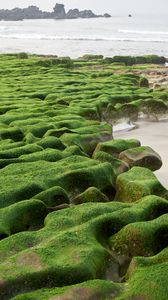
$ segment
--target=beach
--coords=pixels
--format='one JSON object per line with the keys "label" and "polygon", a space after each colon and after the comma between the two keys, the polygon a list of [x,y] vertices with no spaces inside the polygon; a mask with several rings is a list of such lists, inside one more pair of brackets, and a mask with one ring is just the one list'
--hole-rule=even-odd
{"label": "beach", "polygon": [[162,120],[164,121],[154,122],[142,121],[138,123],[139,128],[134,129],[129,131],[127,130],[116,131],[114,134],[114,138],[119,139],[119,138],[123,139],[135,138],[141,141],[142,146],[149,146],[155,150],[157,152],[158,152],[162,159],[163,163],[163,165],[161,169],[155,172],[155,174],[161,183],[167,188],[168,188],[168,151],[167,153],[168,145],[168,120]]}

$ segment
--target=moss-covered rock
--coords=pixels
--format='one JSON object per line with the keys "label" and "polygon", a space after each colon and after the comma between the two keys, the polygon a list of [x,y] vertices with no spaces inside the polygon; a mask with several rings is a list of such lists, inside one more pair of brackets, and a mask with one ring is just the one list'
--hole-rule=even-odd
{"label": "moss-covered rock", "polygon": [[45,137],[36,143],[38,144],[38,145],[45,149],[47,148],[51,148],[55,149],[64,150],[65,148],[65,147],[60,140],[60,139],[57,138],[53,136],[47,136],[49,137]]}
{"label": "moss-covered rock", "polygon": [[[0,289],[2,300],[19,294],[53,286],[65,286],[92,279],[105,275],[109,259],[113,259],[116,265],[121,263],[117,255],[113,255],[109,250],[108,246],[109,237],[116,234],[122,232],[122,228],[126,228],[126,233],[128,224],[132,224],[143,225],[143,221],[151,220],[162,214],[161,207],[166,213],[167,209],[167,201],[156,197],[151,197],[142,200],[135,204],[129,204],[113,202],[105,203],[86,203],[67,209],[51,213],[45,218],[45,227],[39,231],[19,233],[12,236],[1,241],[0,246],[0,255],[1,263],[0,267],[1,275],[1,285]],[[164,226],[160,225],[160,219],[156,219],[150,223],[158,226],[156,227],[164,231]],[[150,236],[153,232],[150,230],[143,233]],[[167,222],[167,215],[163,216],[164,224]],[[150,226],[146,221],[143,226]],[[143,242],[149,244],[148,239]]]}
{"label": "moss-covered rock", "polygon": [[112,155],[116,157],[118,157],[121,152],[128,149],[133,148],[140,146],[140,142],[138,140],[134,139],[127,140],[119,139],[114,139],[116,140],[111,140],[103,143],[99,143],[96,148],[94,152],[95,153],[99,151],[102,151]]}
{"label": "moss-covered rock", "polygon": [[43,202],[38,200],[33,199],[31,200],[27,200],[17,203],[5,208],[1,209],[0,210],[0,233],[1,237],[4,236],[8,236],[10,235],[21,231],[37,229],[39,226],[39,228],[43,226],[44,220],[47,214],[47,209]]}
{"label": "moss-covered rock", "polygon": [[34,292],[30,293],[26,293],[12,298],[14,300],[32,300],[30,299],[39,300],[37,299],[46,300],[66,300],[64,299],[73,300],[90,300],[88,299],[104,300],[118,295],[122,289],[122,287],[114,283],[103,280],[94,280],[90,281],[84,282],[83,283],[65,287],[63,288],[52,288],[38,290]]}
{"label": "moss-covered rock", "polygon": [[73,202],[76,204],[80,204],[90,202],[108,202],[109,200],[107,196],[101,192],[97,188],[91,187],[89,188],[81,194],[77,196],[77,197],[73,199]]}
{"label": "moss-covered rock", "polygon": [[62,188],[58,186],[54,186],[54,187],[48,189],[40,193],[33,197],[39,199],[45,203],[47,207],[54,207],[65,203],[69,204],[69,198],[65,190]]}
{"label": "moss-covered rock", "polygon": [[[141,64],[154,63],[164,64],[165,58],[156,56],[132,57],[117,57],[104,59],[100,56],[92,56],[82,60],[72,60],[68,58],[39,57],[32,55],[20,60],[16,54],[0,56],[0,87],[1,91],[0,116],[0,239],[0,299],[6,299],[69,299],[138,299],[165,300],[167,296],[167,193],[150,170],[137,167],[127,171],[135,163],[151,168],[151,164],[156,166],[155,154],[145,148],[140,148],[140,142],[136,140],[112,140],[112,125],[122,117],[135,121],[139,113],[156,120],[167,114],[167,87],[158,90],[148,88],[148,79],[142,78],[146,72],[150,78],[152,72],[160,76],[165,72],[164,66]],[[130,166],[127,165],[123,151],[131,154]],[[157,195],[166,198],[161,200]],[[120,201],[115,203],[114,198]],[[150,157],[150,162],[145,160]]]}
{"label": "moss-covered rock", "polygon": [[142,87],[147,87],[148,89],[149,85],[149,82],[147,78],[143,77],[141,77],[140,80],[139,84],[141,88]]}
{"label": "moss-covered rock", "polygon": [[[137,222],[133,224],[130,224],[126,226],[113,236],[110,240],[110,244],[113,250],[114,250],[120,255],[125,255],[129,257],[140,256],[151,256],[161,251],[166,247],[168,243],[165,239],[164,233],[166,234],[168,223],[168,216],[167,214],[168,210],[168,206],[166,201],[162,200],[160,200],[160,205],[165,213],[166,214],[158,218],[149,222]],[[157,201],[157,197],[153,197],[153,202]]]}
{"label": "moss-covered rock", "polygon": [[58,185],[65,190],[70,198],[75,196],[91,186],[96,187],[101,190],[108,188],[113,188],[115,179],[112,167],[109,163],[99,163],[98,161],[90,159],[86,157],[77,155],[72,155],[72,156],[62,159],[56,162],[40,161],[12,164],[0,170],[1,185],[0,198],[0,207],[5,207],[14,203],[31,198],[43,191]]}
{"label": "moss-covered rock", "polygon": [[113,170],[116,175],[116,179],[118,175],[129,170],[129,166],[126,162],[119,159],[118,159],[110,154],[103,151],[95,151],[93,155],[93,158],[103,163],[104,162],[109,162],[112,166]]}
{"label": "moss-covered rock", "polygon": [[154,150],[147,146],[142,146],[144,147],[137,147],[132,149],[126,150],[120,153],[119,158],[121,160],[122,160],[127,163],[130,167],[135,166],[139,166],[147,168],[151,170],[151,171],[155,171],[161,168],[162,164],[162,162],[161,158],[158,153],[157,154]]}
{"label": "moss-covered rock", "polygon": [[116,184],[116,195],[115,200],[119,201],[128,202],[133,202],[138,200],[145,196],[153,194],[159,196],[163,197],[168,198],[168,193],[167,191],[161,184],[157,179],[155,175],[149,170],[145,168],[139,167],[133,167],[131,170],[118,176]]}
{"label": "moss-covered rock", "polygon": [[166,275],[168,271],[167,261],[168,255],[168,251],[166,247],[165,249],[158,254],[154,256],[150,257],[135,257],[132,261],[128,270],[127,277],[128,283],[127,287],[122,295],[122,296],[117,297],[117,300],[127,299],[131,298],[136,299],[144,299],[155,300],[159,299],[164,300],[168,292],[168,283]]}

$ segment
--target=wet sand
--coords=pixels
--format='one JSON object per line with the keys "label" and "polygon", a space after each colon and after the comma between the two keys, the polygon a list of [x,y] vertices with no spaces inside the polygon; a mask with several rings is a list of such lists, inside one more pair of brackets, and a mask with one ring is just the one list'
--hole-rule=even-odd
{"label": "wet sand", "polygon": [[114,134],[114,138],[135,138],[141,141],[141,144],[145,146],[149,146],[153,148],[156,152],[158,152],[162,159],[163,163],[163,165],[161,169],[156,172],[155,173],[160,182],[167,188],[168,188],[168,120],[163,120],[165,121],[153,122],[142,122],[138,123],[139,127],[139,128],[129,131],[123,131],[115,132]]}

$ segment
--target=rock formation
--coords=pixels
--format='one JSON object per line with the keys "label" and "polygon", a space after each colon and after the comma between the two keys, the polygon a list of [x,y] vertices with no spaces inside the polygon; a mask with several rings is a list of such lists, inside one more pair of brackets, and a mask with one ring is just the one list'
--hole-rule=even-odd
{"label": "rock formation", "polygon": [[69,19],[74,19],[78,18],[79,14],[79,9],[71,9],[67,12],[66,17]]}
{"label": "rock formation", "polygon": [[37,6],[30,6],[26,8],[23,9],[19,8],[15,8],[11,10],[5,9],[1,9],[0,12],[0,20],[6,20],[17,21],[27,19],[69,19],[86,18],[107,17],[111,17],[109,14],[99,15],[94,14],[91,10],[87,10],[79,11],[79,9],[75,8],[76,9],[71,9],[66,13],[64,5],[56,3],[55,7],[53,8],[53,12],[48,12],[40,10]]}
{"label": "rock formation", "polygon": [[57,2],[54,8],[54,17],[57,19],[63,19],[67,16],[66,15],[65,9],[63,4],[59,4]]}

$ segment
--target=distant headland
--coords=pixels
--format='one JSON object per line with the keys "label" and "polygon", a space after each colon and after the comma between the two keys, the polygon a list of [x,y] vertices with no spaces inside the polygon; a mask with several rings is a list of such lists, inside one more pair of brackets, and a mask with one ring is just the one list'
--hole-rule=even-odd
{"label": "distant headland", "polygon": [[94,18],[103,17],[107,18],[111,17],[111,15],[107,13],[106,13],[102,15],[98,15],[94,13],[90,10],[84,10],[80,11],[80,10],[76,8],[74,9],[70,9],[67,13],[65,10],[65,5],[56,3],[55,7],[54,7],[52,12],[43,11],[38,8],[40,7],[34,6],[30,6],[26,8],[20,9],[22,8],[15,8],[10,10],[8,9],[1,9],[0,12],[0,20],[13,21],[17,21],[27,19],[69,19],[88,18]]}

